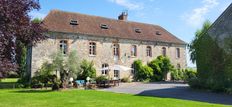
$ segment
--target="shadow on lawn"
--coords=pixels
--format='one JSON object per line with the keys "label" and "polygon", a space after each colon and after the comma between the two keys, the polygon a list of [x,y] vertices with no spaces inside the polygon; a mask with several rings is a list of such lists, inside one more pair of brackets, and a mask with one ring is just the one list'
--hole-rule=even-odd
{"label": "shadow on lawn", "polygon": [[53,92],[55,91],[49,90],[39,90],[35,89],[37,90],[29,89],[28,90],[24,90],[12,91],[15,93],[46,93]]}
{"label": "shadow on lawn", "polygon": [[136,95],[139,96],[153,96],[163,98],[173,98],[185,100],[197,101],[210,103],[219,104],[232,105],[232,95],[221,94],[217,93],[207,92],[205,91],[195,90],[185,87],[172,87],[174,88],[158,89],[150,90],[146,90]]}

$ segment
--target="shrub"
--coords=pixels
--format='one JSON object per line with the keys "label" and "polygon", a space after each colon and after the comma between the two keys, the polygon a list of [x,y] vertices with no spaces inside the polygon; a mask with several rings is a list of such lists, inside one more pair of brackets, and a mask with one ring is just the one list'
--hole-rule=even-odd
{"label": "shrub", "polygon": [[196,78],[196,71],[195,71],[191,69],[183,69],[181,70],[172,70],[171,73],[172,80],[179,80],[188,81],[193,78]]}
{"label": "shrub", "polygon": [[48,76],[42,75],[37,75],[39,76],[34,76],[31,81],[31,86],[32,88],[36,88],[51,87],[54,83],[54,82],[56,79],[57,78],[56,75],[46,75]]}
{"label": "shrub", "polygon": [[52,86],[52,90],[55,91],[59,90],[61,83],[57,81],[53,82]]}
{"label": "shrub", "polygon": [[202,88],[202,84],[201,84],[199,79],[197,78],[191,78],[190,80],[189,78],[188,84],[189,84],[191,88],[201,89]]}
{"label": "shrub", "polygon": [[126,83],[131,82],[130,79],[131,78],[125,77],[121,79],[121,83],[122,82]]}
{"label": "shrub", "polygon": [[136,73],[135,74],[135,79],[138,81],[143,81],[148,79],[151,80],[149,79],[153,76],[153,72],[152,68],[148,67],[150,66],[144,65],[143,65],[141,60],[136,60],[134,63]]}
{"label": "shrub", "polygon": [[80,71],[78,75],[77,74],[77,79],[80,79],[85,80],[87,77],[94,78],[96,77],[96,68],[95,70],[93,62],[88,62],[87,60],[83,60],[81,63],[80,67]]}
{"label": "shrub", "polygon": [[154,81],[160,81],[166,79],[166,76],[169,71],[173,70],[174,67],[173,66],[171,63],[169,58],[162,56],[158,56],[157,58],[153,60],[149,63],[148,62],[148,66],[152,68],[153,70],[154,77],[153,75],[152,80]]}
{"label": "shrub", "polygon": [[103,76],[99,76],[95,78],[95,81],[98,83],[109,80],[106,78],[108,77],[101,75]]}

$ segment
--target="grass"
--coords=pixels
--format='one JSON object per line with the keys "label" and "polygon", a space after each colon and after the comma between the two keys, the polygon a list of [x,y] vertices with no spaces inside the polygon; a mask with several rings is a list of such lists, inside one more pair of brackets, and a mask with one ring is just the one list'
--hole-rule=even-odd
{"label": "grass", "polygon": [[0,90],[0,107],[222,107],[225,105],[218,105],[200,102],[181,100],[169,98],[148,97],[144,96],[136,96],[128,94],[121,94],[106,92],[86,90],[71,90],[54,92],[43,90],[38,90],[30,91],[22,90],[16,89],[18,90]]}
{"label": "grass", "polygon": [[6,79],[1,79],[0,82],[0,89],[5,89],[14,88],[18,79],[19,78],[4,78]]}

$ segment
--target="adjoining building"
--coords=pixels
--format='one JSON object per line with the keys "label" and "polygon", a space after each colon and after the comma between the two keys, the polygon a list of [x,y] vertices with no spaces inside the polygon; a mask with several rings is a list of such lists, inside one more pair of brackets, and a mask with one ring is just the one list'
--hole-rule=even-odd
{"label": "adjoining building", "polygon": [[30,55],[31,59],[30,63],[31,77],[39,69],[43,62],[50,60],[49,56],[53,53],[60,51],[66,56],[71,50],[77,51],[78,56],[80,60],[85,59],[89,61],[93,61],[95,66],[97,70],[97,76],[102,75],[110,75],[111,78],[115,77],[119,78],[128,77],[133,77],[134,73],[133,69],[130,71],[121,71],[112,69],[108,70],[101,68],[105,68],[109,66],[118,65],[128,67],[133,67],[133,62],[138,59],[141,59],[145,64],[160,55],[168,56],[171,60],[172,64],[179,68],[186,68],[187,63],[186,60],[186,43],[175,36],[163,28],[157,25],[148,24],[136,22],[129,21],[127,20],[128,14],[124,11],[117,19],[113,19],[96,16],[87,15],[78,13],[67,12],[58,10],[52,10],[45,18],[43,21],[44,26],[48,29],[47,37],[48,35],[49,39],[41,42],[31,49]]}

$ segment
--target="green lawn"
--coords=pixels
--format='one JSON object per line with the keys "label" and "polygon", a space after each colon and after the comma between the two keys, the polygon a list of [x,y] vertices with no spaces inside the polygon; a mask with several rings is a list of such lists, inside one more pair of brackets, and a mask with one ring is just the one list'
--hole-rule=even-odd
{"label": "green lawn", "polygon": [[167,98],[150,97],[140,96],[136,96],[128,94],[121,94],[106,92],[97,91],[75,90],[61,91],[57,92],[43,91],[35,91],[15,90],[0,90],[0,107],[213,107],[221,107],[224,105],[217,105],[206,103],[190,101],[182,100]]}

